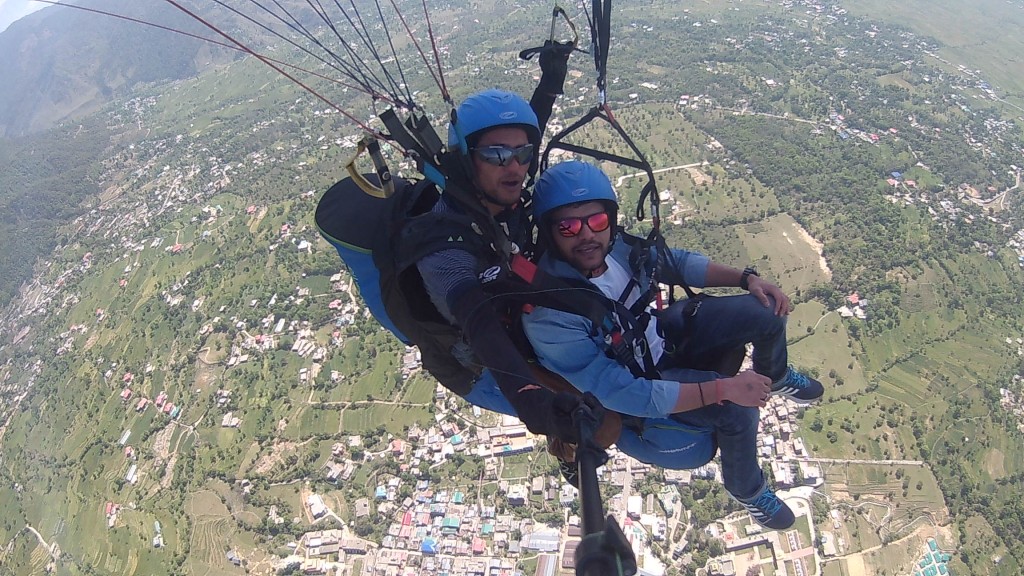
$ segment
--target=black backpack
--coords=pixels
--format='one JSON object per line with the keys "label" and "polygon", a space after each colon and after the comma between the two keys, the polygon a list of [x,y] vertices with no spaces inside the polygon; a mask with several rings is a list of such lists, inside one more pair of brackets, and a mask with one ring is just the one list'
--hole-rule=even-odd
{"label": "black backpack", "polygon": [[[378,198],[365,193],[350,177],[332,185],[319,201],[315,218],[320,233],[334,246],[356,280],[362,297],[375,319],[407,345],[418,345],[424,368],[445,387],[460,395],[468,393],[480,372],[463,366],[449,351],[462,339],[461,331],[441,316],[430,300],[415,264],[422,257],[443,247],[452,247],[456,243],[486,245],[483,235],[474,231],[471,218],[431,212],[441,195],[431,182],[396,179],[394,194],[387,198]],[[367,177],[375,186],[379,182],[374,175],[368,173]]]}

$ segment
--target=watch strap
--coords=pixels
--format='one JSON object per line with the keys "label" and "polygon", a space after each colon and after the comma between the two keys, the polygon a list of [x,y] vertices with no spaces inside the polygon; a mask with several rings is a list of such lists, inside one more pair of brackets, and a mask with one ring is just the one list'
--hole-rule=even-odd
{"label": "watch strap", "polygon": [[757,270],[751,267],[746,267],[742,272],[741,279],[740,277],[739,287],[744,290],[749,290],[749,276],[753,275],[759,277]]}

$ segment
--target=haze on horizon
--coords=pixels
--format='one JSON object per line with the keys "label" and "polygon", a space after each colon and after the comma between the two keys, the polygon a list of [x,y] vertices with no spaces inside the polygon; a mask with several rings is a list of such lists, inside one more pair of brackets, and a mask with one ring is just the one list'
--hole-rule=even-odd
{"label": "haze on horizon", "polygon": [[31,0],[0,0],[0,34],[4,31],[14,22],[32,13],[48,6],[48,4]]}

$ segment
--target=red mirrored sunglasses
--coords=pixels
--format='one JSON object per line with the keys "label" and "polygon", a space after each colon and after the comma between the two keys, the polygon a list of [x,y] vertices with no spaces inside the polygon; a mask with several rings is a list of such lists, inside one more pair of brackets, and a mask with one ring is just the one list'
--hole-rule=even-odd
{"label": "red mirrored sunglasses", "polygon": [[581,217],[569,217],[558,220],[556,224],[559,235],[568,238],[577,236],[582,230],[584,223],[592,231],[596,233],[602,232],[608,229],[610,225],[610,215],[606,212],[600,212]]}

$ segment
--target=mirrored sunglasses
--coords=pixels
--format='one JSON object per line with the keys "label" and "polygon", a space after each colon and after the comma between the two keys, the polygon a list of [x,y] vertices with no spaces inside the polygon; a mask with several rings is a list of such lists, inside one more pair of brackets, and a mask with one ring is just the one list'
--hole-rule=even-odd
{"label": "mirrored sunglasses", "polygon": [[507,166],[513,158],[521,165],[526,165],[530,163],[533,157],[534,152],[534,148],[533,144],[527,144],[516,147],[512,147],[500,145],[473,148],[473,152],[483,161],[489,164],[497,166]]}
{"label": "mirrored sunglasses", "polygon": [[592,231],[596,233],[602,232],[608,229],[610,225],[610,218],[608,212],[599,212],[593,214],[581,217],[571,217],[560,219],[556,224],[559,235],[568,238],[577,236],[582,230],[584,223]]}

